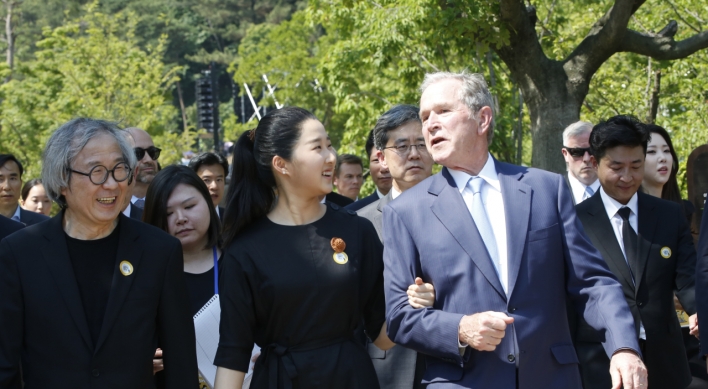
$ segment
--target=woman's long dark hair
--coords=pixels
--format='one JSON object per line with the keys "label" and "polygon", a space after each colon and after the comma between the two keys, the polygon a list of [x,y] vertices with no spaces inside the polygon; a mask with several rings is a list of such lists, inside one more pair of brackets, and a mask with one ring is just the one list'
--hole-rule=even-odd
{"label": "woman's long dark hair", "polygon": [[216,213],[211,196],[206,185],[197,175],[194,171],[186,166],[178,165],[170,165],[159,171],[149,186],[146,194],[142,220],[167,232],[168,231],[167,218],[167,205],[169,198],[178,185],[183,184],[194,187],[201,195],[204,199],[209,209],[210,221],[208,232],[208,240],[205,248],[221,247],[220,224],[219,218]]}
{"label": "woman's long dark hair", "polygon": [[26,182],[22,188],[21,193],[21,200],[26,201],[30,191],[33,187],[38,185],[42,185],[42,180],[38,178],[36,178]]}
{"label": "woman's long dark hair", "polygon": [[287,161],[291,159],[294,147],[300,137],[302,124],[308,120],[318,120],[315,116],[307,110],[296,107],[287,107],[271,111],[261,119],[256,129],[243,133],[239,138],[234,147],[231,176],[224,219],[223,239],[225,246],[229,245],[245,227],[264,216],[272,209],[275,199],[276,182],[272,169],[272,161],[275,156],[279,156]]}
{"label": "woman's long dark hair", "polygon": [[668,181],[663,185],[661,197],[663,199],[675,202],[683,207],[683,204],[677,178],[678,167],[679,161],[668,132],[663,128],[654,124],[646,124],[645,127],[650,136],[657,134],[663,138],[669,147],[673,161]]}

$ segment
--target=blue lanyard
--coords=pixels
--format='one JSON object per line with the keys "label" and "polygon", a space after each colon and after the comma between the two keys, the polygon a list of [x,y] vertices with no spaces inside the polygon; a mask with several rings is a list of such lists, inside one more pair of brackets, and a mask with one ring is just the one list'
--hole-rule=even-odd
{"label": "blue lanyard", "polygon": [[218,278],[219,280],[218,271],[218,266],[217,251],[216,247],[213,247],[214,270],[214,291],[215,295],[219,295],[218,288]]}

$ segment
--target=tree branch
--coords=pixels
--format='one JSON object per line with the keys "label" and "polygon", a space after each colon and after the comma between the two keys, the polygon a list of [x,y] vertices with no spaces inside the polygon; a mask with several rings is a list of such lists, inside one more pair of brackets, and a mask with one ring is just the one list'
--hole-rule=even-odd
{"label": "tree branch", "polygon": [[649,56],[657,60],[672,60],[684,58],[700,50],[708,48],[708,31],[701,32],[681,41],[675,41],[672,36],[655,35],[651,36],[631,30],[627,30],[623,36],[619,48],[618,52],[630,52],[639,54]]}
{"label": "tree branch", "polygon": [[673,2],[669,0],[668,3],[671,7],[678,18],[682,21],[689,27],[693,30],[698,33],[702,32],[699,28],[695,27],[685,19],[681,13],[678,10],[676,6]]}
{"label": "tree branch", "polygon": [[[518,0],[500,0],[500,15],[501,19],[508,29],[510,36],[510,41],[509,45],[497,49],[496,52],[509,67],[513,74],[544,74],[545,67],[549,60],[543,51],[536,32],[535,25],[537,21],[535,10],[531,7],[526,7],[522,1]],[[515,80],[522,83],[522,80]]]}
{"label": "tree branch", "polygon": [[594,25],[586,37],[570,55],[565,62],[583,79],[588,81],[605,61],[618,51],[618,47],[622,42],[630,18],[646,0],[616,0],[612,8],[605,13]]}

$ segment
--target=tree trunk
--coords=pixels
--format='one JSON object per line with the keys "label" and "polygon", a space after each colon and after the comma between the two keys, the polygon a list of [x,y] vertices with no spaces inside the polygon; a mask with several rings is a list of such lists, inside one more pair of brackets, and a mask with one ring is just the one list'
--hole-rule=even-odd
{"label": "tree trunk", "polygon": [[[14,65],[14,38],[12,22],[13,10],[15,3],[12,1],[4,1],[6,8],[5,33],[5,40],[7,44],[6,53],[6,61],[9,69],[12,70]],[[7,82],[10,80],[11,76],[9,74],[4,81]]]}
{"label": "tree trunk", "polygon": [[512,69],[512,77],[519,82],[524,101],[529,111],[533,147],[532,154],[532,166],[559,173],[567,171],[561,152],[562,144],[562,132],[569,125],[579,120],[581,105],[588,91],[588,86],[586,81],[573,77],[572,71],[564,69],[563,63],[556,61],[547,61],[544,66],[545,71],[541,74],[534,74],[523,66],[518,66]]}
{"label": "tree trunk", "polygon": [[541,104],[527,103],[531,120],[531,128],[533,149],[532,154],[532,166],[559,173],[565,172],[566,166],[561,152],[562,144],[562,132],[569,125],[579,120],[580,104],[564,100],[564,96],[550,96],[549,100]]}

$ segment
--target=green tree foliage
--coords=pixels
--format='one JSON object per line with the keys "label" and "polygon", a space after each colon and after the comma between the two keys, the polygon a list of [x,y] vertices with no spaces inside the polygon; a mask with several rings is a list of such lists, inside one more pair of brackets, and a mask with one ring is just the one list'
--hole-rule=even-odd
{"label": "green tree foliage", "polygon": [[155,47],[142,50],[137,46],[134,35],[137,18],[129,12],[109,15],[98,12],[95,5],[91,5],[83,18],[45,32],[45,39],[38,42],[34,60],[20,64],[16,70],[19,76],[0,88],[1,138],[0,151],[15,154],[27,165],[28,177],[37,176],[40,170],[40,154],[48,137],[58,126],[74,117],[93,117],[115,121],[124,126],[137,126],[149,132],[164,150],[161,159],[162,164],[178,161],[183,150],[188,150],[196,134],[187,132],[178,136],[168,124],[176,112],[170,101],[170,89],[178,79],[176,68],[168,68],[162,61],[166,37],[162,38]]}
{"label": "green tree foliage", "polygon": [[[497,128],[502,131],[497,141],[505,139],[504,134],[510,134],[519,111],[510,98],[517,85],[523,92],[530,118],[529,124],[534,140],[534,165],[561,171],[560,132],[565,126],[578,119],[593,76],[603,63],[619,52],[632,52],[667,60],[685,57],[708,44],[708,40],[699,20],[705,20],[705,5],[699,0],[646,1],[576,1],[540,0],[528,3],[513,0],[446,2],[427,0],[409,0],[358,2],[346,0],[313,0],[307,11],[313,22],[321,24],[335,42],[324,56],[320,68],[326,85],[337,98],[337,106],[351,111],[354,117],[368,106],[363,100],[411,101],[417,94],[415,90],[425,72],[437,70],[468,70],[485,73],[500,103],[498,118],[508,123]],[[662,28],[667,22],[667,14],[680,20],[679,34],[672,28]],[[506,144],[501,144],[496,156],[505,159]],[[493,82],[491,68],[498,68]],[[700,15],[687,22],[691,14]],[[372,114],[364,112],[358,120]]]}
{"label": "green tree foliage", "polygon": [[[702,50],[687,58],[671,61],[657,61],[642,55],[631,53],[620,53],[607,61],[594,77],[581,114],[584,119],[594,123],[617,114],[631,114],[644,121],[652,121],[668,130],[679,158],[679,183],[686,197],[686,162],[690,153],[697,147],[708,142],[708,50]],[[708,9],[702,1],[672,1],[652,2],[650,7],[640,9],[629,26],[638,31],[659,31],[666,23],[667,15],[680,22],[676,40],[684,39],[706,28],[708,24]],[[650,117],[651,98],[656,86],[656,71],[661,73],[658,98],[659,103],[656,118]]]}
{"label": "green tree foliage", "polygon": [[295,14],[292,19],[277,26],[255,26],[243,40],[236,60],[232,65],[235,80],[239,83],[247,82],[259,89],[263,84],[262,75],[266,74],[270,82],[277,86],[276,96],[281,103],[311,108],[323,122],[341,152],[365,155],[364,144],[366,137],[380,115],[392,106],[405,103],[417,105],[419,92],[417,88],[425,72],[457,66],[486,74],[499,101],[498,108],[502,113],[497,122],[493,151],[504,160],[516,161],[514,136],[519,115],[517,89],[493,53],[481,46],[470,52],[455,51],[455,55],[440,56],[435,43],[431,41],[430,47],[411,44],[408,35],[424,36],[421,10],[411,1],[399,1],[396,6],[380,8],[357,2],[348,7],[338,7],[331,3],[314,2],[305,12]]}

